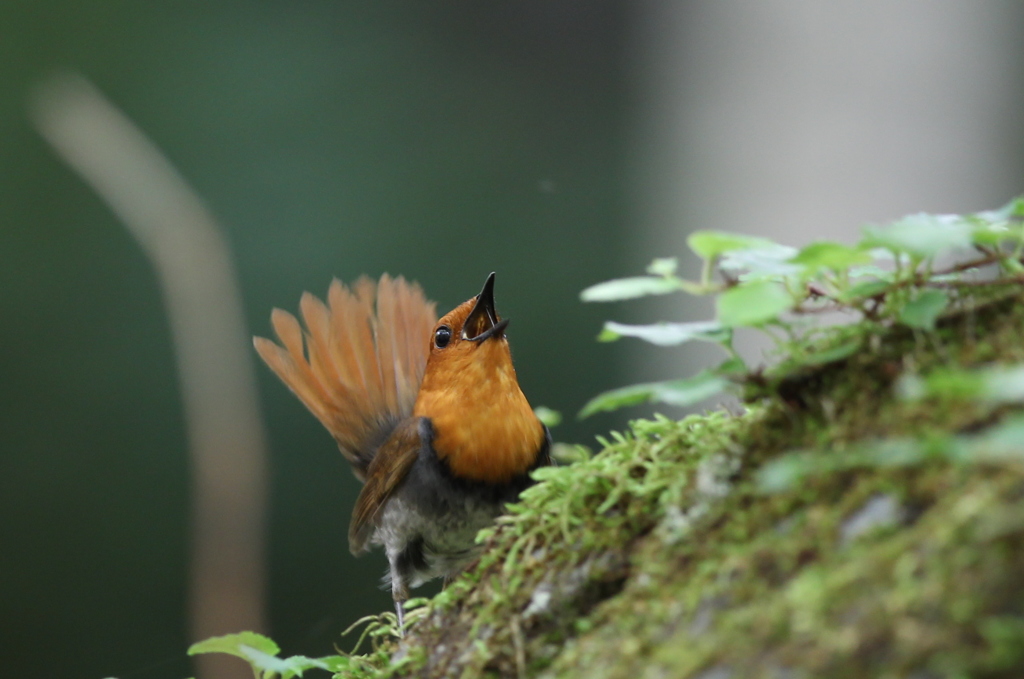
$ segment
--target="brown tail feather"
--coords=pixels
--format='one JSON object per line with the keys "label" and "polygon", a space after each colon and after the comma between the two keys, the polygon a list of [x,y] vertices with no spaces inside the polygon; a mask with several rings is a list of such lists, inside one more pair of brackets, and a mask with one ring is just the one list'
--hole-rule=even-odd
{"label": "brown tail feather", "polygon": [[265,362],[332,434],[361,480],[376,450],[397,423],[411,415],[428,356],[430,333],[436,321],[435,303],[428,302],[418,284],[384,275],[378,284],[362,276],[350,290],[336,279],[330,285],[327,304],[306,292],[299,303],[306,333],[292,314],[275,308],[270,319],[282,346],[262,337],[254,338],[254,347]]}

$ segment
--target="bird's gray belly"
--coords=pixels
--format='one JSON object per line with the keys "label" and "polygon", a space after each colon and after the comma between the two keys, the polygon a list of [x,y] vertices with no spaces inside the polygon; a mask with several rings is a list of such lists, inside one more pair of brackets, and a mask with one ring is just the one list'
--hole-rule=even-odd
{"label": "bird's gray belly", "polygon": [[[474,538],[480,530],[492,524],[495,518],[503,512],[506,504],[517,499],[520,491],[532,482],[526,474],[506,483],[493,484],[456,478],[428,444],[423,447],[412,467],[381,510],[373,540],[385,547],[391,567],[391,578],[396,577],[414,587],[436,577],[455,575],[480,552]],[[428,431],[423,440],[430,439]]]}
{"label": "bird's gray belly", "polygon": [[440,510],[434,503],[420,503],[415,495],[398,492],[387,502],[375,535],[375,541],[383,544],[389,560],[411,548],[421,550],[423,563],[414,564],[409,585],[415,587],[433,578],[455,575],[479,553],[475,538],[480,529],[490,526],[502,509],[500,505],[469,498],[461,499]]}

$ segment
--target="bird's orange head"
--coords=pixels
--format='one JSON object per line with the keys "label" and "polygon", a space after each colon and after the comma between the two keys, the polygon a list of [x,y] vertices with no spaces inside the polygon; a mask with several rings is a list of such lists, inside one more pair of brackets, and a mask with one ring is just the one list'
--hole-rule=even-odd
{"label": "bird's orange head", "polygon": [[430,337],[430,353],[414,409],[414,415],[431,419],[434,431],[433,446],[439,457],[445,460],[454,475],[468,480],[496,483],[506,482],[530,469],[534,464],[545,438],[543,427],[534,414],[518,383],[505,331],[509,320],[502,320],[495,310],[493,294],[494,278],[493,272],[488,278],[480,294],[460,305],[439,320]]}

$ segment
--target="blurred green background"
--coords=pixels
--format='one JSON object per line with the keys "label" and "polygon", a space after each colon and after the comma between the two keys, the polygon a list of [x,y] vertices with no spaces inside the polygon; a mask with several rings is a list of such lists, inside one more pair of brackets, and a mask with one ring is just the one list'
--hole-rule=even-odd
{"label": "blurred green background", "polygon": [[[497,271],[498,310],[507,317],[521,383],[532,402],[574,414],[588,396],[612,384],[611,352],[592,342],[605,312],[578,304],[577,291],[622,267],[623,82],[621,66],[625,3],[580,6],[313,2],[273,3],[4,2],[0,7],[0,278],[0,312],[7,321],[0,360],[2,455],[0,459],[0,636],[6,676],[187,677],[185,605],[188,503],[186,441],[169,331],[155,277],[139,248],[100,199],[60,162],[27,122],[26,101],[32,86],[55,69],[72,68],[90,79],[148,134],[206,200],[234,248],[250,331],[267,335],[271,307],[296,310],[302,290],[324,294],[333,275],[346,281],[386,271],[419,280],[442,312],[477,293],[488,271]],[[269,631],[288,653],[327,654],[343,628],[361,616],[390,608],[390,595],[377,587],[386,563],[380,552],[356,561],[348,552],[345,531],[358,486],[329,436],[263,365],[257,367],[272,451],[269,553]],[[558,432],[561,439],[588,440],[612,421],[575,423],[571,416]]]}
{"label": "blurred green background", "polygon": [[[572,416],[591,395],[617,385],[696,372],[706,359],[699,349],[661,350],[593,342],[603,320],[693,319],[709,311],[680,297],[622,306],[583,306],[577,293],[594,282],[638,273],[652,257],[685,253],[684,235],[695,227],[758,232],[794,245],[825,237],[850,241],[859,225],[917,211],[970,211],[998,206],[1024,189],[1024,93],[1019,39],[1024,13],[1016,3],[854,0],[820,3],[701,0],[469,2],[92,2],[7,0],[0,4],[0,427],[0,642],[6,676],[183,677],[189,674],[185,612],[189,484],[185,429],[167,319],[151,265],[108,207],[53,154],[27,120],[31,88],[57,69],[84,74],[150,136],[200,194],[220,221],[234,252],[250,332],[268,335],[271,307],[296,310],[302,290],[323,295],[331,279],[391,273],[418,280],[443,311],[477,293],[488,271],[497,271],[497,308],[507,317],[520,380],[530,401],[565,413],[555,439],[585,443],[648,408],[575,422]],[[379,551],[358,561],[347,553],[346,526],[358,487],[331,438],[244,345],[255,366],[271,449],[268,569],[269,631],[288,654],[327,655],[345,627],[361,616],[390,608],[390,596],[376,587],[386,563]]]}

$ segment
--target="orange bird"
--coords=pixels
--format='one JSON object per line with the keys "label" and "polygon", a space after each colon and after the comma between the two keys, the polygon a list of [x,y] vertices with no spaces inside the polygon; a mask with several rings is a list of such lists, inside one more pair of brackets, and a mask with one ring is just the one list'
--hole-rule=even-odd
{"label": "orange bird", "polygon": [[305,333],[293,315],[275,308],[270,319],[282,346],[264,338],[254,337],[255,348],[267,364],[332,434],[363,486],[355,505],[349,529],[350,550],[358,556],[374,545],[383,545],[389,562],[388,576],[401,628],[408,590],[436,577],[452,578],[476,555],[475,535],[531,484],[530,471],[549,462],[550,434],[533,412],[518,383],[505,331],[508,323],[495,312],[491,272],[481,292],[436,321],[435,304],[427,301],[419,285],[384,275],[377,284],[363,276],[349,289],[335,279],[329,288],[327,305],[306,292],[299,303],[306,328]]}

